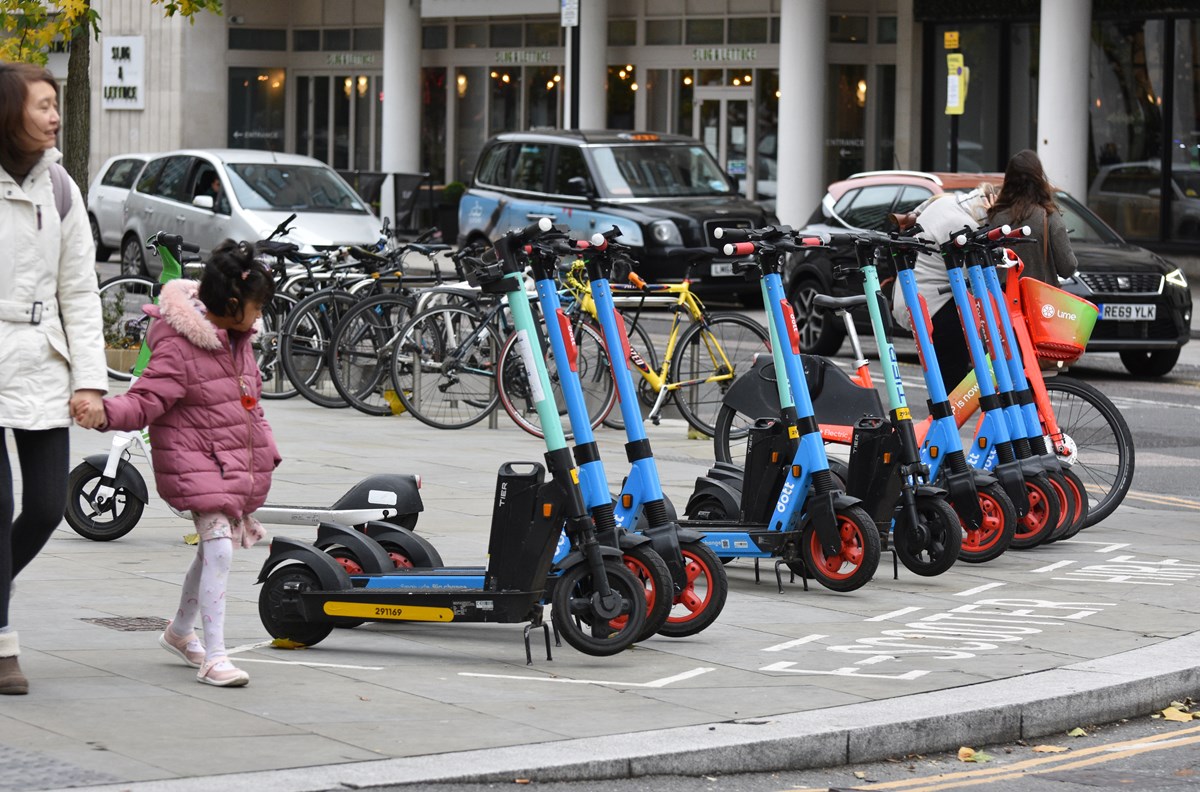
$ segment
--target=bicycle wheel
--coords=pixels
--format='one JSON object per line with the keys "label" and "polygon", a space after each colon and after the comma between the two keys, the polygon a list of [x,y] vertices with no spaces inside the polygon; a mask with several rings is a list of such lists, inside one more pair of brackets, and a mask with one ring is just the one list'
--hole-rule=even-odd
{"label": "bicycle wheel", "polygon": [[281,341],[282,329],[297,301],[292,296],[276,293],[263,309],[262,319],[264,329],[253,336],[253,346],[263,382],[262,399],[284,399],[294,397],[299,392],[291,382],[283,368],[281,356]]}
{"label": "bicycle wheel", "polygon": [[330,375],[335,389],[348,404],[363,413],[378,416],[391,415],[401,408],[390,376],[392,347],[398,338],[401,329],[411,316],[415,300],[402,294],[384,294],[364,300],[346,312],[336,329],[331,346]]}
{"label": "bicycle wheel", "polygon": [[[612,410],[616,400],[616,393],[604,343],[598,331],[589,324],[577,323],[573,329],[577,350],[575,370],[580,382],[591,427],[595,428]],[[497,371],[497,388],[501,406],[521,429],[537,437],[543,437],[540,417],[537,413],[529,376],[515,333],[504,342]],[[551,356],[545,358],[552,391],[562,419],[568,440],[573,439],[573,429],[567,430],[569,422],[557,361]]]}
{"label": "bicycle wheel", "polygon": [[346,407],[346,403],[334,388],[329,372],[328,360],[331,342],[340,317],[358,302],[357,298],[342,290],[331,289],[315,293],[301,300],[293,309],[284,327],[280,353],[284,369],[294,387],[308,400],[323,407],[337,408]]}
{"label": "bicycle wheel", "polygon": [[675,391],[675,402],[684,419],[694,428],[711,437],[716,432],[716,421],[725,393],[739,373],[750,370],[755,354],[770,352],[767,331],[756,322],[738,314],[712,314],[706,322],[691,325],[680,340],[669,370],[670,384],[679,386]]}
{"label": "bicycle wheel", "polygon": [[1088,513],[1084,527],[1095,525],[1114,511],[1126,495],[1132,482],[1135,464],[1135,451],[1131,433],[1125,419],[1109,399],[1092,385],[1060,375],[1046,379],[1045,384],[1056,419],[1066,445],[1075,459],[1072,469],[1084,483],[1089,496]]}
{"label": "bicycle wheel", "polygon": [[739,412],[726,404],[722,404],[717,414],[713,436],[714,440],[714,461],[743,465],[746,451],[745,445],[748,432],[754,421],[747,415]]}
{"label": "bicycle wheel", "polygon": [[[629,333],[632,350],[636,351],[651,370],[657,371],[659,364],[653,342],[649,334],[644,328],[643,323],[626,320],[626,326]],[[630,369],[639,398],[639,405],[644,420],[653,404],[655,393],[650,390],[648,383],[640,373],[631,366]],[[614,402],[614,407],[603,420],[604,426],[622,432],[625,427],[623,414],[618,403]]]}
{"label": "bicycle wheel", "polygon": [[493,325],[474,312],[461,308],[445,306],[418,313],[402,330],[393,350],[391,365],[393,385],[402,404],[418,420],[436,428],[455,429],[476,424],[494,410],[499,399],[495,383],[495,373],[502,342]]}
{"label": "bicycle wheel", "polygon": [[132,378],[131,372],[136,362],[150,319],[142,310],[143,306],[153,303],[155,281],[138,276],[120,275],[107,280],[99,286],[102,318],[102,327],[108,376],[113,379],[126,381]]}

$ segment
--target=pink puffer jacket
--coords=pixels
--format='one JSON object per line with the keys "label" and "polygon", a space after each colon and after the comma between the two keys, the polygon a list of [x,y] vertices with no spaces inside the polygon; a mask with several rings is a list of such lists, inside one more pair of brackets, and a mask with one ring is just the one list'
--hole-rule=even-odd
{"label": "pink puffer jacket", "polygon": [[228,333],[207,321],[203,304],[197,299],[198,283],[179,279],[164,285],[158,306],[145,306],[144,311],[154,318],[147,336],[153,353],[145,372],[125,395],[104,399],[109,430],[137,430],[149,424],[155,480],[159,494],[176,510],[206,513],[219,512],[235,518],[251,514],[266,501],[274,469],[281,460],[260,402],[246,410],[241,399],[244,393],[259,400],[262,387],[249,333]]}

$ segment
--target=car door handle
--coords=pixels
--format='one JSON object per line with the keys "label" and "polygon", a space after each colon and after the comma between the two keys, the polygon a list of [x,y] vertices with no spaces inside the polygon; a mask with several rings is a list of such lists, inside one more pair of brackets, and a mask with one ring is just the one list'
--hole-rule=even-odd
{"label": "car door handle", "polygon": [[557,215],[555,214],[533,212],[529,212],[526,216],[528,220],[538,220],[544,217],[552,221],[557,220]]}

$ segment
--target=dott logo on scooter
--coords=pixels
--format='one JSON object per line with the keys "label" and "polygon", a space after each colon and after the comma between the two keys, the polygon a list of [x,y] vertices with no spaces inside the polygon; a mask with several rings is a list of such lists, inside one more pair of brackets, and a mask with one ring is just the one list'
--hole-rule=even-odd
{"label": "dott logo on scooter", "polygon": [[776,508],[776,511],[781,513],[785,510],[795,488],[795,483],[792,481],[788,481],[784,483]]}

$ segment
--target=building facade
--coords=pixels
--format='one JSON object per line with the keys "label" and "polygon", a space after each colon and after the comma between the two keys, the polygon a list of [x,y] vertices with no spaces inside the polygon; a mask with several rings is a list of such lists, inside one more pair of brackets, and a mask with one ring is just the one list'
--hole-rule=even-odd
{"label": "building facade", "polygon": [[[467,180],[484,140],[502,130],[574,125],[683,133],[704,141],[750,197],[774,203],[784,222],[804,223],[828,182],[868,169],[949,169],[954,134],[959,170],[1001,171],[1010,155],[1021,148],[1038,149],[1053,180],[1088,202],[1125,236],[1167,247],[1200,239],[1200,2],[1098,0],[1015,0],[1002,4],[963,0],[600,0],[275,0],[226,0],[224,15],[169,20],[145,0],[98,0],[104,33],[93,51],[93,164],[117,153],[186,147],[250,147],[309,154],[342,171],[430,172],[433,184]],[[969,70],[961,116],[948,116],[948,54],[958,53]]]}

